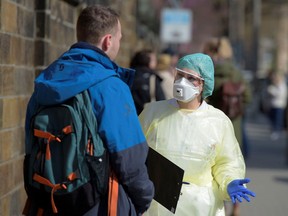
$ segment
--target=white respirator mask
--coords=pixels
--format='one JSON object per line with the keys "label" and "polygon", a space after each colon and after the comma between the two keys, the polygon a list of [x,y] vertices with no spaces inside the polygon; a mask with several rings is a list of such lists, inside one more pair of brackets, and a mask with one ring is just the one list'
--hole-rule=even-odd
{"label": "white respirator mask", "polygon": [[185,78],[183,77],[174,82],[173,89],[173,94],[174,98],[178,100],[186,103],[191,101],[195,98],[200,94],[200,89],[199,85],[198,87],[195,86]]}

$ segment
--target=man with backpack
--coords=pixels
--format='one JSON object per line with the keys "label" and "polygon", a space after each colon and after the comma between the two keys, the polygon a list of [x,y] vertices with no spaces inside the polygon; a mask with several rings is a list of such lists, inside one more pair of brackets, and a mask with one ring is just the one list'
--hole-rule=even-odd
{"label": "man with backpack", "polygon": [[[77,43],[44,70],[35,80],[35,88],[28,105],[27,110],[25,128],[25,147],[24,176],[25,187],[28,197],[24,211],[24,215],[101,215],[132,215],[142,215],[148,208],[153,198],[154,192],[153,183],[150,181],[145,163],[148,152],[148,146],[140,126],[131,94],[130,89],[135,71],[119,67],[113,61],[117,55],[120,46],[121,32],[121,26],[118,14],[110,8],[98,5],[88,6],[81,13],[77,22]],[[110,175],[109,182],[107,176],[108,170]],[[107,149],[108,155],[104,155]]]}

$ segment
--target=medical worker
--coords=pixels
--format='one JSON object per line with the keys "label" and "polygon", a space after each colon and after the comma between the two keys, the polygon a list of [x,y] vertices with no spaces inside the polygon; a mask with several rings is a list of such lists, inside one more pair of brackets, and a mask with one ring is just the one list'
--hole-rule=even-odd
{"label": "medical worker", "polygon": [[[150,146],[154,149],[185,170],[181,193],[177,206],[175,216],[225,216],[224,204],[224,200],[232,200],[233,203],[240,202],[244,199],[250,202],[250,196],[255,197],[254,193],[246,188],[246,184],[251,180],[245,178],[245,163],[238,143],[235,137],[234,130],[231,122],[227,116],[221,111],[206,103],[204,99],[212,94],[214,86],[214,67],[211,58],[207,55],[199,53],[184,56],[177,62],[173,92],[174,98],[169,100],[159,101],[150,103],[139,116],[144,133]],[[155,216],[174,215],[155,201],[153,201],[146,215]],[[169,170],[163,170],[163,172],[169,172]]]}

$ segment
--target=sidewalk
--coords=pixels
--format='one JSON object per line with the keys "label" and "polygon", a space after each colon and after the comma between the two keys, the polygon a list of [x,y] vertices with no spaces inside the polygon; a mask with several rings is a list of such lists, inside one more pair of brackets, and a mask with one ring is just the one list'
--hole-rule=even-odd
{"label": "sidewalk", "polygon": [[252,114],[248,115],[246,126],[246,129],[250,144],[249,149],[249,155],[246,160],[247,172],[247,177],[251,179],[251,183],[247,185],[250,189],[256,193],[256,197],[249,204],[245,201],[241,204],[240,211],[240,216],[288,216],[288,203],[287,199],[288,193],[288,180],[287,145],[287,134],[283,133],[278,140],[270,140],[270,131],[268,119],[262,114],[257,112]]}

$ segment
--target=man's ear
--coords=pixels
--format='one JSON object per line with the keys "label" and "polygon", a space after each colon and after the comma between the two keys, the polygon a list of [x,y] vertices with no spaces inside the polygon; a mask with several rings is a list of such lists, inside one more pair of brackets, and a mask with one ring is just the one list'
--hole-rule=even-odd
{"label": "man's ear", "polygon": [[101,46],[103,51],[105,52],[110,48],[112,41],[111,43],[112,35],[110,34],[106,34],[108,35],[103,36],[102,41],[102,46]]}

